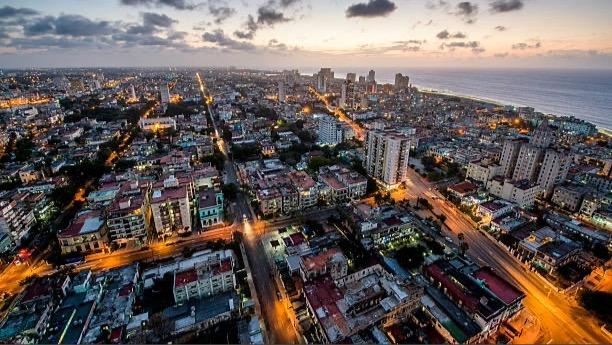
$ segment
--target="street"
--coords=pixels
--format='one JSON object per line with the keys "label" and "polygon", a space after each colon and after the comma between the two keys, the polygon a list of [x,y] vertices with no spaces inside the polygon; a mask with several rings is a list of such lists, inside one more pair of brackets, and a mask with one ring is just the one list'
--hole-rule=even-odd
{"label": "street", "polygon": [[465,236],[465,241],[469,246],[468,255],[476,259],[478,263],[490,266],[503,276],[516,284],[526,295],[524,303],[531,313],[537,317],[547,332],[540,341],[544,343],[608,343],[612,340],[601,332],[597,319],[589,315],[587,311],[577,305],[573,299],[557,292],[539,277],[532,272],[527,270],[512,256],[490,238],[476,230],[453,205],[446,201],[439,192],[432,189],[430,183],[409,168],[409,178],[406,190],[394,193],[393,198],[416,200],[417,197],[425,198],[433,207],[433,212],[437,214],[444,214],[447,218],[445,224],[452,233],[448,234],[457,244],[457,235],[462,232]]}

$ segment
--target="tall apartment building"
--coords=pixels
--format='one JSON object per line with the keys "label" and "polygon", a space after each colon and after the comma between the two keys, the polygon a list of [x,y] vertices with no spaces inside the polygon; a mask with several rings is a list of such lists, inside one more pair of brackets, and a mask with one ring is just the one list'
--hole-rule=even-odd
{"label": "tall apartment building", "polygon": [[325,115],[319,119],[318,141],[323,144],[328,145],[335,145],[347,140],[351,139],[354,135],[352,128],[347,124],[343,122],[339,121],[334,117]]}
{"label": "tall apartment building", "polygon": [[282,81],[278,83],[278,100],[280,103],[284,103],[286,98],[285,85]]}
{"label": "tall apartment building", "polygon": [[317,80],[317,90],[320,92],[327,92],[327,88],[329,83],[334,79],[334,72],[330,69],[332,68],[321,68],[319,72],[318,72],[316,76]]}
{"label": "tall apartment building", "polygon": [[0,233],[5,233],[9,235],[13,243],[19,245],[22,239],[29,236],[29,232],[35,224],[35,218],[33,210],[25,205],[19,203],[11,197],[6,199],[0,200]]}
{"label": "tall apartment building", "polygon": [[367,82],[371,83],[375,82],[375,72],[374,70],[370,70],[368,73],[367,80]]}
{"label": "tall apartment building", "polygon": [[519,140],[508,139],[504,143],[501,155],[500,162],[501,169],[500,174],[504,177],[512,177],[516,164],[521,146],[523,142]]}
{"label": "tall apartment building", "polygon": [[394,86],[396,90],[398,90],[405,89],[409,87],[409,76],[404,76],[400,73],[397,73],[395,76],[395,81]]}
{"label": "tall apartment building", "polygon": [[525,180],[534,181],[537,175],[538,170],[543,154],[544,150],[542,148],[535,146],[531,144],[525,144],[521,146],[512,177],[513,180]]}
{"label": "tall apartment building", "polygon": [[356,73],[347,73],[346,80],[350,82],[355,83],[357,80]]}
{"label": "tall apartment building", "polygon": [[365,148],[363,164],[366,171],[370,176],[387,185],[392,186],[404,182],[407,178],[409,154],[412,138],[406,134],[393,130],[371,130],[366,133]]}
{"label": "tall apartment building", "polygon": [[355,87],[354,82],[347,80],[342,83],[341,91],[340,106],[346,109],[353,109],[355,106]]}
{"label": "tall apartment building", "polygon": [[148,233],[151,221],[151,214],[149,201],[148,186],[139,186],[138,181],[122,187],[119,195],[115,199],[106,209],[106,216],[109,240],[113,243],[121,244],[132,242],[139,245],[146,243],[148,239]]}
{"label": "tall apartment building", "polygon": [[541,166],[537,181],[545,195],[547,197],[552,194],[554,185],[562,183],[566,178],[571,164],[572,156],[568,153],[552,149],[548,149],[545,153]]}
{"label": "tall apartment building", "polygon": [[160,100],[162,104],[166,104],[170,103],[170,93],[168,83],[164,84],[160,87]]}
{"label": "tall apartment building", "polygon": [[179,186],[177,180],[173,178],[168,178],[164,183],[163,187],[153,190],[151,200],[151,208],[155,231],[158,237],[162,238],[170,235],[176,232],[182,233],[191,231],[192,227],[192,223],[190,205],[190,197],[186,186]]}

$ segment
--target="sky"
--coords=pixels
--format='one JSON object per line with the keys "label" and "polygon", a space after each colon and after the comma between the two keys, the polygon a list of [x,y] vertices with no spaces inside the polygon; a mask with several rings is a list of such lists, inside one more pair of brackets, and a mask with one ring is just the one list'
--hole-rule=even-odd
{"label": "sky", "polygon": [[484,0],[465,1],[449,0],[104,0],[0,1],[0,68],[59,67],[178,66],[229,66],[274,69],[295,68],[312,68],[316,66],[349,67],[549,68],[578,68],[611,69],[612,63],[612,0]]}

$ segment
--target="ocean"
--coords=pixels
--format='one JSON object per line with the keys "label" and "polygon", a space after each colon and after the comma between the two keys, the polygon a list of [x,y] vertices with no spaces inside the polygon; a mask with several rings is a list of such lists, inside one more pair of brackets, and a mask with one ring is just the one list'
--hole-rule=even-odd
{"label": "ocean", "polygon": [[[588,121],[596,125],[599,129],[612,130],[612,70],[587,70],[519,69],[457,69],[435,68],[373,68],[376,72],[376,80],[380,83],[393,83],[395,74],[400,73],[410,76],[410,83],[420,88],[430,89],[462,96],[471,96],[508,105],[532,107],[541,112],[561,116],[571,116]],[[354,72],[358,75],[367,75],[368,70],[363,68],[347,69],[334,69],[337,78],[342,78],[348,72]]]}

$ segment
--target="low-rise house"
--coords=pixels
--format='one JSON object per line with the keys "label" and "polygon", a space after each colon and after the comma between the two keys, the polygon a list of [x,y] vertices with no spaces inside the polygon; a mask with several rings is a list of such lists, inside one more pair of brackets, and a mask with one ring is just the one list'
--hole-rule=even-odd
{"label": "low-rise house", "polygon": [[192,268],[182,271],[175,271],[174,276],[173,294],[177,304],[181,304],[188,300],[195,298],[209,297],[224,292],[233,291],[236,286],[236,281],[234,273],[234,258],[230,256],[217,261],[206,261],[198,263]]}
{"label": "low-rise house", "polygon": [[77,215],[69,226],[57,235],[62,254],[79,253],[85,254],[95,252],[100,252],[107,249],[108,241],[108,229],[105,224],[104,218],[101,211],[97,210],[87,210]]}
{"label": "low-rise house", "polygon": [[222,192],[214,188],[201,188],[198,193],[198,211],[201,227],[205,228],[217,225],[222,224],[224,219],[224,198]]}

